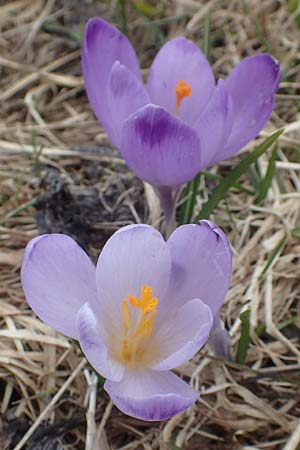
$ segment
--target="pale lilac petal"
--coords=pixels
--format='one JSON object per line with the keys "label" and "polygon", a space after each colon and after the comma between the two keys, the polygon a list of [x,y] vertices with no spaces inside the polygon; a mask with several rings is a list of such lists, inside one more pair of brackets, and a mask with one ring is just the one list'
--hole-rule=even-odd
{"label": "pale lilac petal", "polygon": [[280,79],[280,70],[279,63],[271,56],[267,54],[258,54],[244,59],[231,73],[225,82],[227,88],[233,100],[233,127],[228,141],[223,151],[220,155],[219,161],[231,156],[257,136],[268,120],[273,110],[274,104],[274,95],[277,91]]}
{"label": "pale lilac petal", "polygon": [[168,285],[170,273],[171,263],[170,253],[167,245],[160,233],[152,227],[147,225],[132,225],[123,228],[114,234],[106,243],[100,255],[97,266],[96,273],[96,279],[98,292],[103,304],[92,304],[93,309],[98,312],[97,317],[101,315],[104,307],[107,317],[112,317],[114,322],[118,324],[121,323],[122,302],[124,298],[128,298],[128,293],[139,298],[142,285],[150,286],[153,290],[153,296],[158,297],[159,301],[164,296]]}
{"label": "pale lilac petal", "polygon": [[112,124],[113,119],[110,114],[108,106],[107,93],[107,85],[110,72],[115,61],[119,61],[124,65],[138,78],[140,78],[139,64],[134,50],[127,38],[117,29],[100,18],[92,18],[87,23],[84,36],[82,50],[82,68],[87,95],[94,112],[98,119],[103,125],[111,139],[115,142],[115,136]]}
{"label": "pale lilac petal", "polygon": [[140,371],[132,371],[126,372],[123,379],[120,383],[106,381],[104,388],[118,408],[124,413],[142,420],[153,421],[168,419],[185,410],[195,402],[199,395],[186,383],[171,372],[160,372],[148,370]]}
{"label": "pale lilac petal", "polygon": [[233,112],[231,96],[230,96],[223,80],[219,80],[217,87],[204,112],[199,119],[198,118],[192,127],[197,131],[201,145],[201,169],[207,168],[219,160],[219,154],[224,150],[224,145],[227,141],[232,129],[233,121]]}
{"label": "pale lilac petal", "polygon": [[124,372],[124,366],[109,355],[108,349],[101,335],[101,324],[97,320],[96,316],[93,313],[87,302],[80,309],[77,315],[77,326],[79,339],[81,347],[86,357],[95,370],[104,377],[113,381],[119,381],[123,378]]}
{"label": "pale lilac petal", "polygon": [[199,299],[195,299],[188,302],[173,312],[173,307],[170,311],[170,315],[161,325],[159,329],[155,332],[154,337],[161,356],[159,361],[155,361],[152,365],[152,369],[157,370],[169,370],[177,367],[185,363],[193,357],[195,353],[201,349],[207,342],[213,323],[213,318],[210,308]]}
{"label": "pale lilac petal", "polygon": [[38,317],[58,331],[77,340],[76,318],[77,312],[84,303],[92,300],[95,304],[97,300],[95,277],[95,268],[87,255],[74,240],[64,234],[50,234],[37,237],[28,243],[25,251],[21,273],[22,283],[27,301]]}
{"label": "pale lilac petal", "polygon": [[225,296],[228,289],[231,276],[231,252],[227,238],[223,231],[210,221],[202,220],[199,225],[183,225],[175,230],[167,242],[171,253],[172,261],[172,268],[169,288],[164,299],[158,306],[158,314],[162,317],[166,316],[170,310],[180,306],[192,298],[199,298],[210,307],[214,316],[217,313],[224,301]]}
{"label": "pale lilac petal", "polygon": [[196,132],[162,108],[152,105],[148,105],[134,114],[126,121],[122,131],[122,137],[120,150],[128,165],[140,178],[155,186],[164,186],[177,187],[190,180],[196,175],[199,170],[201,162],[200,157],[200,148],[199,139]]}
{"label": "pale lilac petal", "polygon": [[218,313],[214,318],[214,322],[212,331],[211,331],[207,345],[212,350],[214,354],[221,357],[230,358],[230,347],[232,339],[229,333],[225,328],[224,323],[220,319]]}
{"label": "pale lilac petal", "polygon": [[215,84],[213,72],[207,60],[199,48],[191,41],[183,37],[179,37],[167,42],[161,49],[156,56],[151,67],[147,86],[152,102],[165,108],[174,115],[176,107],[176,86],[179,80],[186,82],[191,86],[192,92],[190,96],[183,99],[180,107],[178,116],[188,124],[192,124],[200,116],[213,92]]}
{"label": "pale lilac petal", "polygon": [[142,107],[150,103],[150,99],[148,93],[140,80],[125,66],[116,61],[113,66],[108,81],[108,104],[116,138],[116,145],[119,146],[120,142],[120,135],[122,127],[125,121],[130,115],[138,110]]}

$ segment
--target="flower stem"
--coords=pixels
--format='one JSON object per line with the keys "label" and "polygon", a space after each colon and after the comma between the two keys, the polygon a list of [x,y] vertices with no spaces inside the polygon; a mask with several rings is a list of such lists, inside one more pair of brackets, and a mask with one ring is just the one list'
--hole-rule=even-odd
{"label": "flower stem", "polygon": [[177,194],[178,190],[173,190],[168,187],[157,187],[157,193],[159,197],[162,210],[163,210],[165,219],[165,233],[167,239],[175,229],[177,225],[175,215],[176,207],[175,209]]}

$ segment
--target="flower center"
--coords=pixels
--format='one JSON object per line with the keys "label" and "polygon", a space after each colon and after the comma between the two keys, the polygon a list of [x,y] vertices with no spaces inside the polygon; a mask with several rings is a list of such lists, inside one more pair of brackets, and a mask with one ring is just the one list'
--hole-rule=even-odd
{"label": "flower center", "polygon": [[[134,366],[142,362],[146,351],[145,346],[152,333],[154,319],[157,311],[158,299],[152,296],[153,291],[151,287],[144,285],[141,289],[140,299],[137,298],[130,294],[128,294],[128,299],[124,299],[122,305],[122,321],[124,328],[124,338],[122,342],[121,357],[123,362],[129,365]],[[138,311],[132,310],[130,306],[138,310]]]}
{"label": "flower center", "polygon": [[192,91],[192,89],[190,85],[184,81],[183,80],[179,80],[176,85],[175,91],[176,93],[176,100],[175,115],[178,115],[180,106],[181,106],[182,101],[185,97],[189,97],[191,95]]}

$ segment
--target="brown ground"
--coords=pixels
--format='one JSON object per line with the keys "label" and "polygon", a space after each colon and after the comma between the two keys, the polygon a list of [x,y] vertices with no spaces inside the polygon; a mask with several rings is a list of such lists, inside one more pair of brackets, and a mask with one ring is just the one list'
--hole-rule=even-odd
{"label": "brown ground", "polygon": [[[1,401],[0,450],[47,450],[170,449],[199,450],[270,449],[295,450],[300,448],[300,264],[300,159],[299,155],[300,119],[299,109],[300,89],[300,16],[291,15],[288,5],[298,1],[248,0],[211,1],[181,0],[154,2],[125,1],[127,19],[122,14],[122,0],[106,2],[79,0],[5,0],[0,2],[0,257],[0,397]],[[202,393],[199,402],[187,412],[163,423],[145,423],[123,415],[111,403],[78,350],[70,342],[37,319],[27,307],[20,284],[19,272],[24,246],[37,233],[58,231],[71,234],[95,259],[106,238],[122,224],[153,221],[157,211],[151,195],[143,196],[144,186],[127,169],[117,151],[111,148],[103,130],[94,118],[85,95],[80,68],[80,38],[85,21],[93,15],[100,15],[123,27],[127,24],[128,32],[146,72],[155,53],[166,39],[181,34],[202,44],[205,17],[211,11],[211,60],[217,76],[225,76],[242,57],[261,51],[269,51],[281,62],[283,75],[274,113],[261,137],[285,125],[286,131],[279,141],[276,172],[266,198],[260,205],[254,203],[253,197],[234,189],[211,217],[228,232],[232,245],[234,260],[233,278],[222,314],[233,337],[231,355],[235,356],[241,330],[240,314],[247,306],[251,306],[251,343],[244,365],[216,359],[204,351],[179,371]],[[265,172],[270,151],[239,181],[246,187],[253,189],[253,177]],[[239,156],[212,169],[212,173],[226,174],[234,163],[240,161]],[[209,195],[213,183],[207,179],[202,181],[198,204]],[[136,9],[146,4],[156,6],[152,21]]]}

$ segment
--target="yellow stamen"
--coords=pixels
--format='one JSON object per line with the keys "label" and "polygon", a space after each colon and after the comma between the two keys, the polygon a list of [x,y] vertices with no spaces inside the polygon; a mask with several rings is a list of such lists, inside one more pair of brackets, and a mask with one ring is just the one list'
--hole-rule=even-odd
{"label": "yellow stamen", "polygon": [[132,358],[131,351],[129,344],[127,339],[124,339],[123,341],[122,354],[122,358],[124,362],[130,362]]}
{"label": "yellow stamen", "polygon": [[[135,365],[142,362],[146,351],[144,347],[153,330],[153,324],[157,311],[158,299],[152,296],[153,289],[145,284],[141,289],[140,299],[128,294],[129,303],[126,298],[123,300],[122,307],[122,321],[125,331],[125,335],[122,342],[121,357],[124,363]],[[131,318],[133,317],[130,310],[130,305],[140,310],[135,321]]]}
{"label": "yellow stamen", "polygon": [[122,303],[122,322],[124,326],[126,333],[128,333],[132,325],[131,313],[129,307],[128,303],[126,299],[124,299]]}
{"label": "yellow stamen", "polygon": [[127,295],[132,306],[143,309],[144,314],[146,314],[151,311],[156,309],[158,303],[158,299],[152,297],[152,291],[153,291],[151,287],[144,285],[141,289],[141,298],[139,299],[130,294]]}
{"label": "yellow stamen", "polygon": [[188,97],[191,95],[192,91],[192,89],[190,85],[184,81],[183,80],[179,80],[177,83],[175,91],[176,91],[176,102],[175,115],[178,115],[182,100],[186,97]]}

